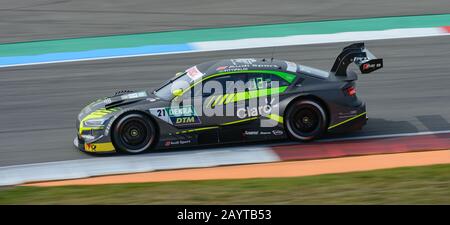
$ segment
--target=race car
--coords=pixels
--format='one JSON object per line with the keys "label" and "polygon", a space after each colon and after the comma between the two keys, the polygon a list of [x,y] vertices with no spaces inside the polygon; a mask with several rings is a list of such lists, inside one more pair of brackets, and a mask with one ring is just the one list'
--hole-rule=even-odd
{"label": "race car", "polygon": [[242,58],[210,61],[193,66],[179,73],[155,90],[135,91],[120,91],[109,97],[99,99],[88,105],[79,113],[76,124],[77,133],[73,144],[82,151],[94,153],[116,152],[134,154],[155,150],[172,148],[176,147],[290,138],[299,141],[308,141],[319,138],[326,133],[341,132],[348,132],[361,129],[367,122],[366,104],[357,97],[355,85],[357,73],[347,67],[354,62],[362,73],[369,73],[383,67],[383,60],[374,56],[365,48],[364,43],[355,43],[344,48],[338,56],[329,72],[284,60],[260,58]]}

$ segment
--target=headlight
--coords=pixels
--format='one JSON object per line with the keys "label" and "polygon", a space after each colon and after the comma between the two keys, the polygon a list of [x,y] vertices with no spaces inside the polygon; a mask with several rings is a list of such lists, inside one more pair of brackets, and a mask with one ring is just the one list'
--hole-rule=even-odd
{"label": "headlight", "polygon": [[81,135],[81,138],[87,142],[89,142],[95,139],[95,136],[89,135]]}
{"label": "headlight", "polygon": [[108,119],[104,118],[99,118],[101,119],[93,119],[87,120],[83,122],[84,126],[89,127],[94,127],[103,126],[104,122]]}

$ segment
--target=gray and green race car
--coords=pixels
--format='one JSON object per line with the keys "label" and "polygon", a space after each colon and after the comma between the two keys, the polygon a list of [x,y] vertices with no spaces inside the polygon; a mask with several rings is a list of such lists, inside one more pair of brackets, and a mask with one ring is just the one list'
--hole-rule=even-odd
{"label": "gray and green race car", "polygon": [[346,46],[338,56],[329,72],[283,60],[259,58],[243,58],[213,61],[202,63],[179,73],[155,90],[137,91],[121,91],[112,96],[100,99],[86,106],[79,114],[77,120],[77,134],[73,144],[82,151],[96,153],[118,152],[132,154],[155,150],[175,147],[289,138],[300,141],[308,141],[318,138],[326,133],[339,132],[348,132],[361,129],[367,119],[365,103],[357,97],[355,85],[357,73],[347,67],[352,63],[356,64],[362,73],[369,73],[383,67],[383,60],[377,58],[366,49],[363,42]]}

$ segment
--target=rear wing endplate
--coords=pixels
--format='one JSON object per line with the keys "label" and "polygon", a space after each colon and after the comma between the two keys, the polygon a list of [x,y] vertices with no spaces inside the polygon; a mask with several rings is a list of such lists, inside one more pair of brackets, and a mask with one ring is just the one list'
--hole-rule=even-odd
{"label": "rear wing endplate", "polygon": [[[348,67],[351,63],[355,63],[363,74],[370,73],[383,67],[383,59],[375,57],[370,51],[365,48],[364,43],[355,43],[344,48],[341,52],[336,59],[330,72],[338,76],[346,76],[348,75],[347,71]],[[353,75],[355,73],[348,73]]]}

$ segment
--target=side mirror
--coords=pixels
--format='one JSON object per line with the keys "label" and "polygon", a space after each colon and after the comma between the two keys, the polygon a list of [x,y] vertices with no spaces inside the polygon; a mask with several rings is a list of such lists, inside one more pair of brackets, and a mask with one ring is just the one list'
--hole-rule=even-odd
{"label": "side mirror", "polygon": [[176,89],[172,91],[173,96],[177,97],[182,95],[183,94],[183,90],[181,89]]}

